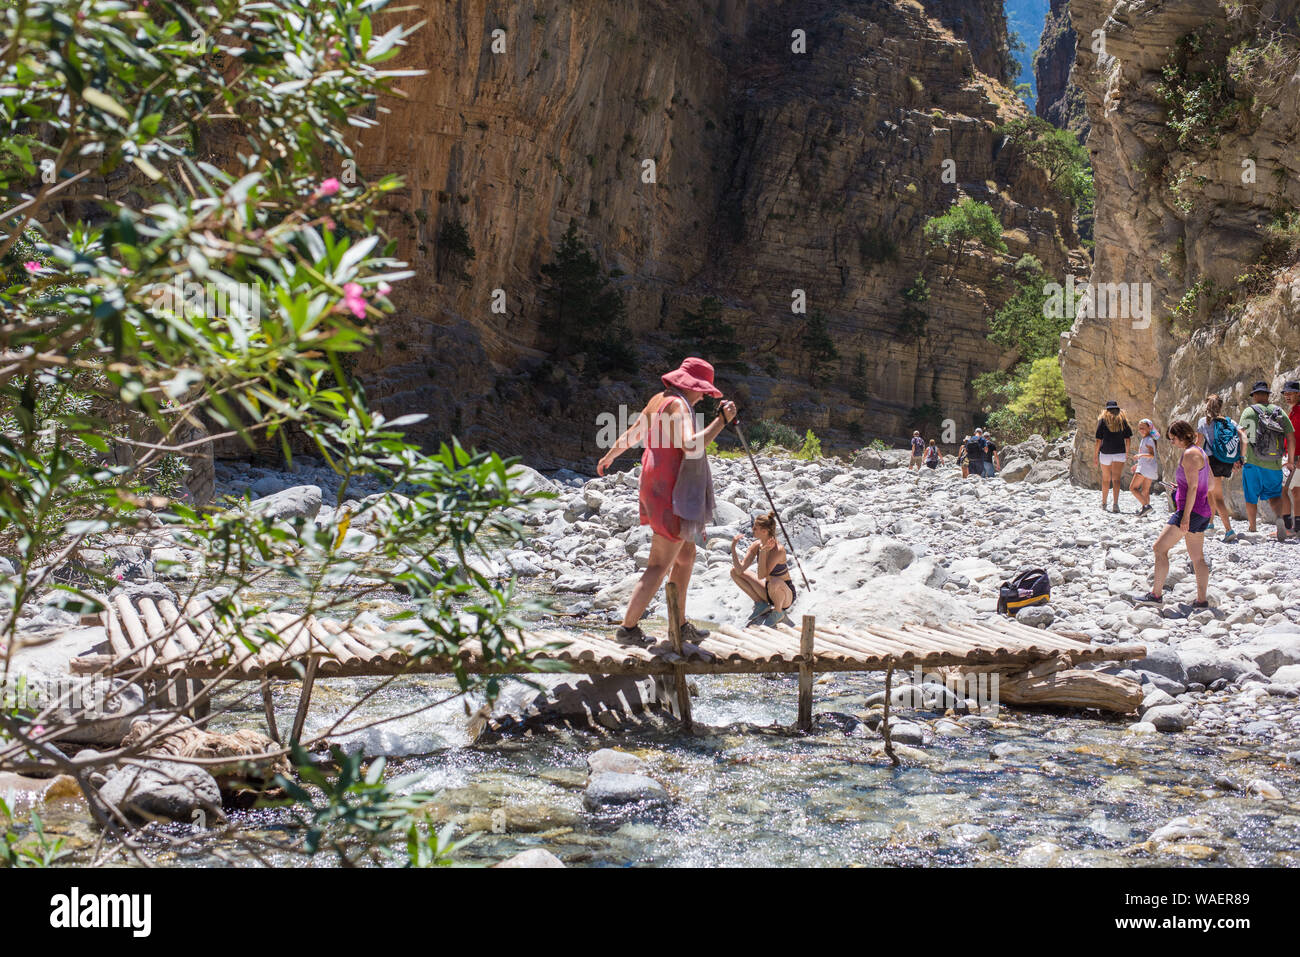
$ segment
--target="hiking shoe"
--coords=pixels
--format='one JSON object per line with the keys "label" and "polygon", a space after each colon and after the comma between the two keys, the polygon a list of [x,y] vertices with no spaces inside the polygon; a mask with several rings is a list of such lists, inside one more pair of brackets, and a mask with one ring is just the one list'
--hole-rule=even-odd
{"label": "hiking shoe", "polygon": [[1163,598],[1152,593],[1153,592],[1148,592],[1142,597],[1136,600],[1136,604],[1153,604],[1158,605],[1163,604]]}
{"label": "hiking shoe", "polygon": [[681,625],[680,633],[683,641],[688,641],[692,643],[697,644],[708,636],[709,632],[699,629],[690,622],[686,621]]}
{"label": "hiking shoe", "polygon": [[1152,510],[1152,506],[1149,504],[1142,506],[1136,513],[1137,516],[1141,516]]}
{"label": "hiking shoe", "polygon": [[1234,530],[1228,530],[1224,535],[1221,540],[1224,543],[1231,543],[1240,537],[1240,533]]}
{"label": "hiking shoe", "polygon": [[619,643],[634,645],[644,645],[648,643],[647,637],[639,626],[634,626],[630,628],[624,626],[620,626],[615,633],[615,638]]}
{"label": "hiking shoe", "polygon": [[751,625],[764,618],[774,609],[770,603],[762,601],[755,601],[751,614],[747,620],[747,625]]}
{"label": "hiking shoe", "polygon": [[1207,601],[1195,601],[1191,604],[1191,608],[1197,610],[1206,610],[1210,608],[1210,606],[1207,599]]}

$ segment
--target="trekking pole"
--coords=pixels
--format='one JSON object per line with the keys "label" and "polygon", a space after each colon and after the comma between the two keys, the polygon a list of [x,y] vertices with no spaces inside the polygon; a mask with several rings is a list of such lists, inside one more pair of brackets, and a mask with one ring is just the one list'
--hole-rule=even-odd
{"label": "trekking pole", "polygon": [[791,556],[795,562],[806,590],[811,591],[811,587],[804,573],[796,551],[793,547],[791,540],[759,469],[742,431],[739,424],[739,419],[737,415],[727,426],[733,428],[755,472],[787,544]]}

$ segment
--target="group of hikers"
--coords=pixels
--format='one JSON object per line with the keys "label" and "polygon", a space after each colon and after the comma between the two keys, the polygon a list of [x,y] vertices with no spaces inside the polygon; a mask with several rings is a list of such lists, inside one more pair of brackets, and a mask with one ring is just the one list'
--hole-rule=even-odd
{"label": "group of hikers", "polygon": [[[1240,471],[1250,533],[1257,531],[1259,501],[1268,501],[1274,514],[1278,541],[1300,535],[1300,478],[1295,475],[1295,433],[1300,430],[1300,381],[1288,380],[1281,391],[1285,409],[1271,402],[1271,387],[1261,379],[1252,389],[1251,404],[1241,411],[1238,422],[1225,414],[1222,396],[1212,393],[1205,397],[1201,415],[1193,430],[1193,444],[1203,452],[1208,462],[1209,519],[1203,531],[1213,531],[1213,517],[1217,515],[1224,523],[1223,542],[1232,542],[1237,536],[1223,490],[1223,480]],[[1124,468],[1129,460],[1134,433],[1123,410],[1112,399],[1097,420],[1095,461],[1101,474],[1102,508],[1110,496],[1113,510],[1118,514],[1120,485]],[[1151,492],[1159,481],[1158,442],[1161,437],[1152,420],[1144,417],[1137,425],[1138,444],[1133,460],[1130,490],[1139,503],[1138,516],[1151,511]],[[1173,439],[1173,424],[1169,427],[1169,438]]]}
{"label": "group of hikers", "polygon": [[[964,479],[972,475],[993,478],[1001,467],[1000,453],[992,435],[981,428],[976,428],[973,434],[965,436],[958,447],[956,462]],[[919,430],[914,430],[910,443],[911,454],[908,467],[919,470],[922,466],[935,470],[943,463],[945,456],[935,439],[925,440]]]}
{"label": "group of hikers", "polygon": [[[1165,433],[1177,451],[1178,462],[1172,494],[1174,510],[1154,545],[1155,562],[1153,586],[1139,602],[1161,604],[1171,549],[1184,538],[1195,572],[1198,593],[1193,608],[1206,608],[1209,571],[1203,552],[1204,537],[1217,513],[1225,524],[1224,542],[1235,539],[1221,481],[1241,470],[1250,531],[1255,532],[1259,500],[1268,501],[1276,518],[1278,542],[1300,534],[1300,481],[1296,473],[1296,439],[1300,432],[1300,381],[1286,381],[1282,393],[1290,414],[1271,402],[1270,384],[1259,380],[1252,389],[1251,402],[1235,422],[1224,414],[1222,397],[1208,394],[1197,426],[1181,419],[1170,423]],[[625,451],[643,445],[639,491],[640,524],[650,526],[653,535],[646,568],[631,595],[616,638],[631,645],[650,642],[638,625],[666,576],[681,595],[681,636],[695,643],[707,635],[685,618],[686,597],[697,549],[714,511],[713,484],[705,449],[737,416],[734,402],[721,400],[717,416],[707,426],[696,422],[693,409],[703,397],[724,398],[715,385],[712,364],[692,356],[661,378],[664,387],[597,463],[597,474],[603,475]],[[1152,492],[1160,480],[1158,444],[1162,437],[1151,418],[1138,421],[1136,450],[1132,448],[1134,431],[1119,404],[1112,399],[1097,417],[1095,458],[1101,476],[1102,506],[1118,513],[1120,484],[1126,464],[1133,457],[1131,491],[1139,503],[1138,516],[1153,510]],[[783,620],[797,596],[786,550],[777,534],[779,519],[774,510],[751,520],[752,541],[741,556],[737,549],[744,536],[738,533],[731,542],[731,579],[755,603],[748,622],[771,624]],[[957,462],[965,476],[993,477],[1002,466],[994,437],[979,427],[959,445]],[[913,431],[909,467],[937,469],[945,458],[936,441]]]}
{"label": "group of hikers", "polygon": [[[1273,511],[1277,542],[1300,536],[1300,481],[1296,473],[1297,436],[1300,432],[1300,380],[1285,381],[1281,395],[1290,412],[1273,403],[1270,384],[1260,379],[1252,387],[1250,404],[1241,411],[1237,422],[1225,414],[1222,396],[1212,393],[1204,399],[1203,414],[1194,427],[1186,418],[1171,422],[1166,433],[1179,458],[1173,488],[1173,511],[1153,546],[1154,558],[1153,585],[1138,602],[1162,605],[1171,549],[1183,540],[1195,573],[1197,593],[1193,609],[1208,608],[1209,567],[1204,556],[1204,535],[1212,531],[1215,514],[1224,522],[1224,543],[1237,539],[1223,489],[1223,481],[1240,471],[1250,532],[1256,532],[1260,500],[1267,501]],[[1113,399],[1099,415],[1095,435],[1095,460],[1101,475],[1102,507],[1105,511],[1108,495],[1117,514],[1122,472],[1130,457],[1133,431],[1124,412]],[[1138,440],[1130,489],[1139,503],[1138,516],[1152,511],[1151,493],[1159,478],[1158,443],[1161,437],[1150,418],[1138,421]]]}

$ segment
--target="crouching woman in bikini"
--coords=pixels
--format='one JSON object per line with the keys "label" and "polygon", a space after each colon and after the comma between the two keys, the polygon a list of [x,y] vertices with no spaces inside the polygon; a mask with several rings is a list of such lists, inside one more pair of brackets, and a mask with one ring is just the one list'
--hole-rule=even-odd
{"label": "crouching woman in bikini", "polygon": [[[775,512],[754,518],[753,525],[754,540],[742,561],[737,554],[736,546],[742,536],[738,534],[733,538],[731,549],[733,567],[730,574],[733,580],[755,603],[754,613],[750,616],[750,621],[774,611],[786,611],[793,603],[797,595],[789,572],[785,550],[777,538]],[[746,571],[757,560],[757,575]]]}

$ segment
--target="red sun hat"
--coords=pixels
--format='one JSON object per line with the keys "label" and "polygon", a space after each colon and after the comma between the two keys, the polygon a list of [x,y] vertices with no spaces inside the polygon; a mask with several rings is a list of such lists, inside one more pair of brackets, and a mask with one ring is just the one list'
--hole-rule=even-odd
{"label": "red sun hat", "polygon": [[713,385],[714,373],[713,365],[697,356],[684,359],[679,368],[663,375],[660,380],[666,385],[674,386],[680,389],[700,392],[716,398],[721,398],[723,394]]}

